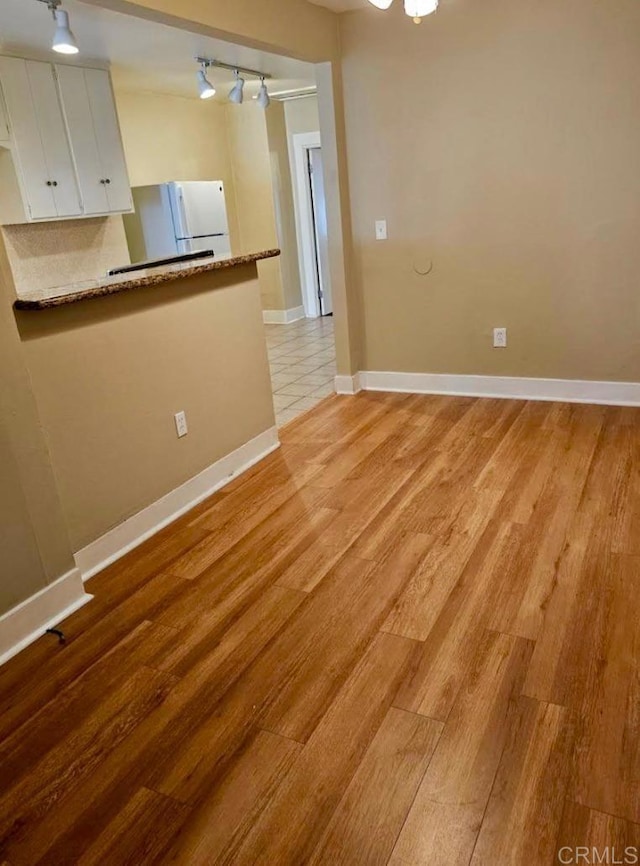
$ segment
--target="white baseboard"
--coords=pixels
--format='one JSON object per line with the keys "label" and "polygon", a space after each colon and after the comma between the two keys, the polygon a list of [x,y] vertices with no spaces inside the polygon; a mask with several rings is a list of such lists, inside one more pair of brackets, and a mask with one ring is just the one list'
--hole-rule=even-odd
{"label": "white baseboard", "polygon": [[367,371],[360,373],[360,383],[363,390],[500,398],[627,406],[640,406],[640,382],[623,382],[467,375]]}
{"label": "white baseboard", "polygon": [[72,613],[94,598],[85,592],[80,571],[74,568],[0,617],[0,666],[44,634],[47,629],[55,626]]}
{"label": "white baseboard", "polygon": [[305,311],[303,305],[299,307],[281,310],[263,310],[263,322],[266,324],[288,324],[299,320],[305,318]]}
{"label": "white baseboard", "polygon": [[361,373],[357,373],[353,376],[345,375],[336,375],[334,381],[334,387],[337,394],[352,395],[357,393],[362,390],[361,377]]}
{"label": "white baseboard", "polygon": [[85,581],[142,543],[280,446],[277,430],[275,425],[219,460],[163,497],[134,515],[75,553],[75,561]]}

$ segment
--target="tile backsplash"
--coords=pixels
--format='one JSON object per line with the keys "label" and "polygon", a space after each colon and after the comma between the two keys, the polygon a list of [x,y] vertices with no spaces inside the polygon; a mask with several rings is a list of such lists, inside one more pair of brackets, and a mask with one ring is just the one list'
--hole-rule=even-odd
{"label": "tile backsplash", "polygon": [[109,269],[129,262],[129,254],[121,216],[115,216],[19,225],[8,225],[0,227],[18,296],[27,291],[51,288],[103,277]]}

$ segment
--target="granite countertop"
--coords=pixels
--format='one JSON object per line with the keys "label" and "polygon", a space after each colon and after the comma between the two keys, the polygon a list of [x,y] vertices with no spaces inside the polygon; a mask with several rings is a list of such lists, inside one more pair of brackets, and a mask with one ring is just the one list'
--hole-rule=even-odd
{"label": "granite countertop", "polygon": [[213,271],[226,269],[281,255],[279,249],[271,249],[254,253],[239,255],[227,258],[195,260],[146,269],[96,280],[25,293],[13,303],[16,310],[41,310],[114,294],[163,283]]}

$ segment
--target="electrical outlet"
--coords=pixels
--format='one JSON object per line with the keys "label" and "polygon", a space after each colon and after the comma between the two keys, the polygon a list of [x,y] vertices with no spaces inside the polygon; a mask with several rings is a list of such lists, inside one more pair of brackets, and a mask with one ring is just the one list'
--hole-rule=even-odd
{"label": "electrical outlet", "polygon": [[386,220],[376,220],[375,225],[375,232],[376,240],[387,240],[387,224]]}
{"label": "electrical outlet", "polygon": [[174,417],[177,434],[179,438],[187,435],[188,431],[186,416],[185,412],[182,411],[175,414]]}
{"label": "electrical outlet", "polygon": [[504,326],[499,328],[493,328],[493,348],[507,348],[507,330]]}

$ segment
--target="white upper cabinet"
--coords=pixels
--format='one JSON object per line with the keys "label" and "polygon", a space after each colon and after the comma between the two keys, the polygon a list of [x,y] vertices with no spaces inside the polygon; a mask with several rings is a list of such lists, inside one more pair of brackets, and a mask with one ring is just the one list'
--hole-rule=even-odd
{"label": "white upper cabinet", "polygon": [[132,200],[109,73],[103,70],[52,64],[0,56],[0,80],[8,121],[8,142],[2,139],[2,108],[0,99],[0,223],[21,222],[110,214],[132,210]]}
{"label": "white upper cabinet", "polygon": [[82,211],[74,167],[58,96],[53,68],[50,64],[5,57],[0,57],[0,75],[9,121],[14,158],[24,199],[26,220],[51,219],[81,215]]}
{"label": "white upper cabinet", "polygon": [[85,213],[89,215],[128,211],[132,209],[132,198],[113,95],[109,75],[107,71],[59,65],[56,69],[63,109],[67,124]]}
{"label": "white upper cabinet", "polygon": [[97,142],[102,164],[110,211],[127,211],[133,209],[132,197],[115,104],[109,75],[106,71],[97,69],[85,69],[85,75],[92,112]]}

